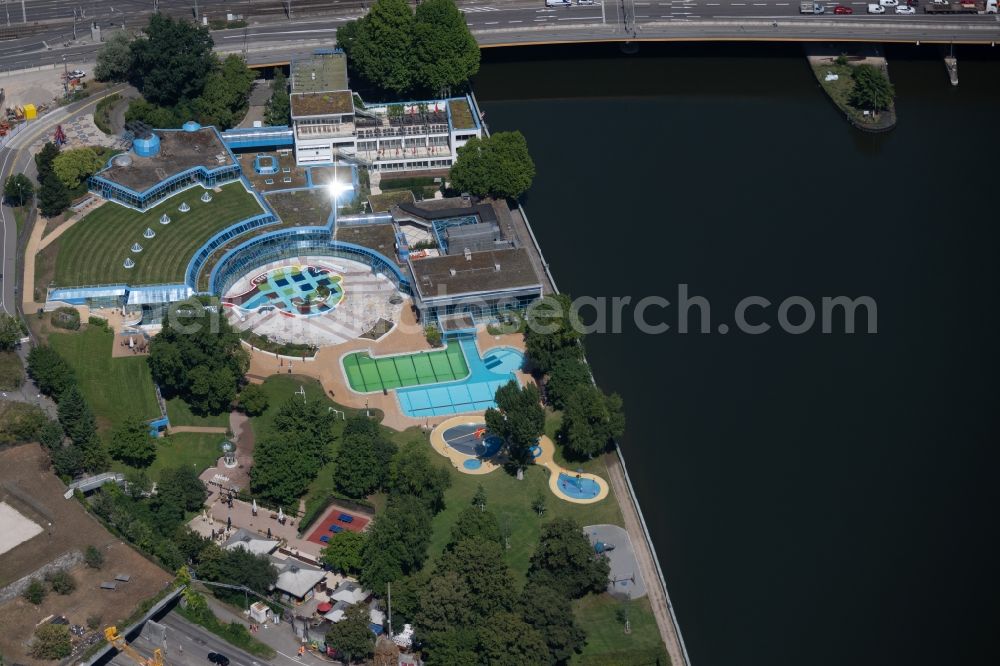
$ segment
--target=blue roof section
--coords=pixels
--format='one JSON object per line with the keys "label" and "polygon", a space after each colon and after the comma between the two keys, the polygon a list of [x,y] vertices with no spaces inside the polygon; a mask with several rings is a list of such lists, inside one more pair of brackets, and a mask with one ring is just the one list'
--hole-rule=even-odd
{"label": "blue roof section", "polygon": [[223,141],[229,148],[252,148],[270,146],[294,146],[294,139],[293,130],[287,126],[266,126],[268,127],[231,129],[219,134]]}

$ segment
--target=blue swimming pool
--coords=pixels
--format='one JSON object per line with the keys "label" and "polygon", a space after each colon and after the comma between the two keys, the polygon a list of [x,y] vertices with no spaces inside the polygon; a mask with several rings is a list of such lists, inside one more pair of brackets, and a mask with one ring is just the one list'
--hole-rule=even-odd
{"label": "blue swimming pool", "polygon": [[524,356],[519,350],[506,347],[493,348],[486,352],[485,357],[480,357],[474,338],[462,338],[457,341],[466,359],[470,372],[464,380],[400,389],[395,390],[404,415],[416,418],[446,415],[483,410],[495,406],[494,397],[497,388],[516,378],[513,371],[523,366]]}
{"label": "blue swimming pool", "polygon": [[578,478],[575,476],[564,473],[560,473],[558,480],[558,486],[560,491],[571,498],[578,499],[591,499],[597,496],[600,491],[600,487],[597,482],[591,479],[582,477]]}

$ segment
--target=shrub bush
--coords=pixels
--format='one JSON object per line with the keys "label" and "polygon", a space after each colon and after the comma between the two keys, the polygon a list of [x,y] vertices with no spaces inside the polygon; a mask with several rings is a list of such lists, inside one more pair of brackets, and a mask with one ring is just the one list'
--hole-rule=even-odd
{"label": "shrub bush", "polygon": [[80,315],[78,311],[71,307],[60,307],[55,310],[51,317],[51,322],[54,327],[70,330],[78,330],[80,327]]}
{"label": "shrub bush", "polygon": [[26,600],[35,605],[41,604],[47,594],[47,589],[43,582],[38,579],[34,579],[23,592],[22,595]]}
{"label": "shrub bush", "polygon": [[76,582],[70,573],[64,570],[60,570],[48,576],[49,581],[54,591],[61,595],[67,595],[73,592],[76,588]]}

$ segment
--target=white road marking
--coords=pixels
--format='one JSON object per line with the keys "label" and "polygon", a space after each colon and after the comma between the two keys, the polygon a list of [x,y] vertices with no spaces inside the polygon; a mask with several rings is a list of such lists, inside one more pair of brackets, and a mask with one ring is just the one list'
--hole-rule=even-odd
{"label": "white road marking", "polygon": [[488,25],[496,25],[500,22],[496,21],[492,21],[490,22],[486,22],[483,24]]}
{"label": "white road marking", "polygon": [[523,23],[523,21],[521,20],[511,20],[507,22],[510,24]]}
{"label": "white road marking", "polygon": [[591,20],[596,19],[596,17],[584,16],[582,17],[572,17],[558,18],[557,20],[563,21],[564,20]]}

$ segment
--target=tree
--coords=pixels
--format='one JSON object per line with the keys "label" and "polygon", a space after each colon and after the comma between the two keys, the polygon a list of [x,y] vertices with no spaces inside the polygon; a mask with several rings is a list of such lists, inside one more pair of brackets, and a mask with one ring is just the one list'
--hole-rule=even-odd
{"label": "tree", "polygon": [[519,611],[525,622],[536,630],[548,646],[549,652],[556,663],[567,663],[575,653],[581,653],[587,634],[577,625],[569,600],[557,591],[547,586],[536,584],[530,584],[525,587],[519,602]]}
{"label": "tree", "polygon": [[71,367],[51,346],[41,345],[31,349],[27,357],[28,365],[28,373],[38,386],[40,391],[47,396],[57,399],[68,386],[75,385],[75,376]]}
{"label": "tree", "polygon": [[[241,547],[224,550],[211,543],[202,551],[198,569],[199,576],[211,581],[235,585],[243,585],[260,594],[267,594],[277,579],[277,572],[267,556],[254,554]],[[244,597],[243,593],[236,593],[241,603]]]}
{"label": "tree", "polygon": [[569,518],[557,518],[543,527],[538,545],[530,560],[528,575],[529,582],[550,587],[568,598],[579,598],[589,592],[599,592],[604,590],[608,584],[609,565],[606,559],[595,554],[593,547],[576,521]]}
{"label": "tree", "polygon": [[239,395],[238,400],[239,406],[242,411],[249,416],[258,416],[264,413],[269,405],[269,400],[267,394],[260,385],[250,383],[243,387]]}
{"label": "tree", "polygon": [[572,300],[568,294],[548,295],[531,305],[526,312],[525,345],[527,355],[532,366],[538,372],[544,374],[552,371],[559,362],[568,359],[583,362],[582,332],[572,306]]}
{"label": "tree", "polygon": [[357,604],[347,609],[344,619],[332,625],[325,638],[326,644],[336,650],[344,660],[350,663],[360,663],[365,661],[374,654],[375,637],[369,627],[368,607],[364,604]]}
{"label": "tree", "polygon": [[579,458],[589,458],[604,452],[613,446],[616,439],[621,437],[624,431],[624,418],[621,399],[617,394],[605,395],[595,385],[587,384],[578,387],[572,394],[566,406],[560,430],[560,437],[567,453]]}
{"label": "tree", "polygon": [[461,629],[451,631],[427,633],[423,634],[425,639],[424,653],[426,666],[478,666],[482,663],[477,654],[477,635],[473,629]]}
{"label": "tree", "polygon": [[47,589],[44,583],[40,579],[34,578],[29,584],[22,593],[22,595],[26,600],[35,605],[40,605],[47,594]]}
{"label": "tree", "polygon": [[469,603],[472,593],[463,577],[459,573],[452,571],[444,571],[430,578],[420,593],[419,607],[413,619],[424,633],[448,632],[471,626],[481,619],[474,614]]}
{"label": "tree", "polygon": [[591,375],[588,366],[580,359],[573,356],[568,356],[557,360],[549,372],[545,386],[547,400],[556,410],[562,410],[566,408],[571,394],[580,386],[586,386],[591,384]]}
{"label": "tree", "polygon": [[348,575],[355,575],[360,571],[362,563],[361,556],[366,534],[356,532],[346,531],[334,536],[321,552],[321,561],[333,569]]}
{"label": "tree", "polygon": [[94,74],[95,79],[99,81],[110,81],[119,82],[127,80],[132,65],[131,39],[127,32],[123,30],[114,33],[107,39],[98,51]]}
{"label": "tree", "polygon": [[435,324],[428,324],[424,329],[425,338],[430,345],[436,348],[442,346],[442,335],[440,329]]}
{"label": "tree", "polygon": [[433,463],[427,453],[425,445],[417,440],[403,446],[393,457],[390,469],[388,486],[390,493],[398,495],[407,495],[419,498],[432,513],[436,514],[444,508],[444,492],[450,486],[451,478],[447,470]]}
{"label": "tree", "polygon": [[471,593],[467,598],[466,603],[472,614],[479,618],[487,617],[497,612],[513,609],[516,594],[513,579],[504,560],[503,549],[499,543],[472,537],[453,544],[441,556],[436,567],[436,572],[455,572],[464,580]]}
{"label": "tree", "polygon": [[207,77],[203,92],[194,102],[193,107],[199,122],[204,125],[213,125],[221,130],[230,128],[239,123],[246,114],[250,92],[255,76],[240,56],[231,53]]}
{"label": "tree", "polygon": [[131,45],[132,64],[129,74],[129,81],[142,92],[143,97],[154,104],[171,105],[198,97],[204,90],[207,78],[217,62],[212,50],[213,42],[208,28],[187,21],[177,20],[160,13],[152,14],[144,31],[145,37],[134,40]]}
{"label": "tree", "polygon": [[487,504],[487,495],[485,490],[481,484],[477,484],[476,490],[472,498],[471,502],[473,506],[478,508],[480,511],[484,511]]}
{"label": "tree", "polygon": [[96,421],[93,413],[76,384],[72,383],[58,397],[58,416],[60,424],[66,434],[74,444],[81,445],[88,441],[96,432]]}
{"label": "tree", "polygon": [[542,666],[551,663],[547,646],[540,634],[516,614],[511,612],[500,612],[488,618],[480,627],[478,633],[478,647],[477,652],[483,661],[491,666]]}
{"label": "tree", "polygon": [[72,575],[64,570],[58,570],[47,577],[54,591],[61,595],[67,595],[73,592],[76,588],[76,582]]}
{"label": "tree", "polygon": [[137,417],[127,417],[112,433],[109,451],[112,457],[130,466],[140,468],[148,467],[155,459],[157,454],[155,442],[149,433],[149,426]]}
{"label": "tree", "polygon": [[93,545],[89,545],[86,549],[84,556],[85,563],[89,568],[98,569],[98,570],[102,568],[104,563],[104,557],[101,551]]}
{"label": "tree", "polygon": [[530,450],[544,432],[545,418],[544,410],[540,403],[540,395],[534,383],[522,388],[514,379],[497,389],[495,397],[497,408],[486,409],[485,419],[488,430],[504,438],[511,464],[519,468],[526,466],[531,458]]}
{"label": "tree", "polygon": [[[406,0],[376,0],[367,15],[358,21],[358,27],[345,30],[345,36],[350,45],[349,58],[357,72],[370,84],[392,93],[399,94],[412,88],[414,76],[413,30],[414,16]],[[339,42],[341,30],[337,30]]]}
{"label": "tree", "polygon": [[530,508],[540,517],[543,516],[547,509],[546,506],[546,498],[543,493],[539,492],[533,500]]}
{"label": "tree", "polygon": [[894,100],[895,92],[894,87],[882,70],[871,65],[863,64],[853,68],[852,72],[853,86],[849,102],[858,109],[868,109],[876,111],[888,109]]}
{"label": "tree", "polygon": [[70,190],[76,189],[82,181],[103,167],[104,163],[92,148],[83,147],[60,152],[53,161],[52,165],[53,171],[62,183]]}
{"label": "tree", "polygon": [[253,467],[250,472],[251,491],[267,503],[283,507],[295,506],[299,498],[305,493],[316,474],[316,470],[297,448],[294,441],[275,436],[267,436],[255,444]]}
{"label": "tree", "polygon": [[480,57],[479,46],[470,32],[463,15],[456,6],[454,0],[425,0],[416,7],[413,28],[413,49],[416,62],[415,80],[417,85],[434,94],[444,94],[450,88],[463,85],[479,71]]}
{"label": "tree", "polygon": [[362,565],[359,579],[370,589],[381,595],[386,588],[386,583],[393,582],[420,569],[425,561],[431,534],[431,515],[421,502],[401,496],[394,496],[393,500],[383,513],[376,518],[362,547]]}
{"label": "tree", "polygon": [[28,177],[21,173],[10,175],[5,183],[4,190],[4,196],[8,205],[15,206],[23,206],[26,202],[30,201],[34,193],[34,185]]}
{"label": "tree", "polygon": [[72,643],[68,625],[46,623],[36,629],[29,652],[31,656],[40,659],[53,660],[62,659],[69,656],[72,651]]}
{"label": "tree", "polygon": [[79,449],[81,453],[84,470],[90,472],[102,472],[107,470],[110,465],[110,459],[108,453],[100,436],[95,431],[87,440],[78,445],[74,444],[74,447]]}
{"label": "tree", "polygon": [[54,470],[58,476],[73,478],[83,473],[86,469],[84,454],[81,447],[72,444],[52,450],[52,462]]}
{"label": "tree", "polygon": [[249,367],[249,355],[243,348],[238,334],[224,317],[220,317],[217,311],[207,312],[202,304],[195,301],[174,306],[164,321],[161,332],[151,340],[148,362],[153,377],[167,397],[180,396],[199,414],[215,413],[227,409],[236,395],[237,388]]}
{"label": "tree", "polygon": [[52,166],[54,159],[60,154],[60,149],[54,142],[47,141],[40,150],[34,157],[36,165],[37,175],[37,179],[39,183],[43,182],[45,177],[52,171]]}
{"label": "tree", "polygon": [[20,322],[16,317],[2,312],[0,315],[0,351],[11,351],[15,349],[20,340],[23,336],[23,330]]}
{"label": "tree", "polygon": [[72,202],[69,190],[53,171],[49,171],[42,181],[38,197],[39,211],[46,217],[53,217],[62,213]]}
{"label": "tree", "polygon": [[207,490],[193,467],[181,466],[163,470],[154,496],[149,504],[157,518],[157,522],[164,532],[171,531],[184,522],[185,513],[202,509]]}
{"label": "tree", "polygon": [[272,83],[272,93],[265,110],[265,124],[275,126],[290,125],[290,98],[287,79],[282,69],[275,67]]}
{"label": "tree", "polygon": [[452,527],[450,546],[467,539],[475,538],[494,543],[501,543],[500,527],[495,515],[491,512],[472,507],[468,507],[461,512]]}
{"label": "tree", "polygon": [[449,172],[453,188],[480,196],[488,196],[498,198],[517,198],[530,187],[535,174],[535,167],[528,151],[526,141],[519,131],[509,132],[499,132],[484,138],[474,137],[457,150],[457,160]]}
{"label": "tree", "polygon": [[[383,487],[388,479],[389,466],[396,447],[381,433],[373,422],[363,417],[356,417],[351,419],[345,427],[341,444],[336,455],[336,469],[334,479],[338,489],[349,496],[357,498],[364,497]],[[362,422],[371,423],[375,428],[360,426]]]}

